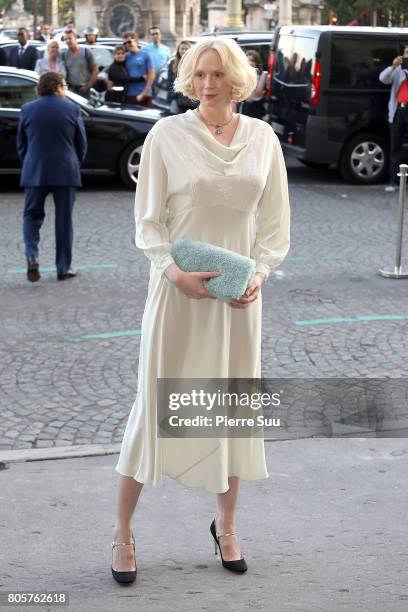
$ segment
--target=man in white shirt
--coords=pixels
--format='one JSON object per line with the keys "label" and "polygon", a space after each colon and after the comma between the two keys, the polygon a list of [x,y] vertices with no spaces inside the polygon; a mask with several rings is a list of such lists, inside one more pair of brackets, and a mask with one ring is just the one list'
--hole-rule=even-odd
{"label": "man in white shirt", "polygon": [[151,42],[144,47],[146,51],[148,51],[151,56],[153,63],[154,68],[157,74],[160,69],[163,65],[167,63],[171,56],[171,51],[169,47],[161,43],[161,31],[159,26],[152,26],[149,30],[150,37],[152,42]]}

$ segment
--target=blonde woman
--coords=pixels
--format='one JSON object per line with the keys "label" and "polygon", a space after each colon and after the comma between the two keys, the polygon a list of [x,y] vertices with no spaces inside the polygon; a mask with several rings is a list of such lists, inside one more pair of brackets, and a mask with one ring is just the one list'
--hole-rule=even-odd
{"label": "blonde woman", "polygon": [[47,50],[43,58],[37,60],[35,67],[35,71],[41,75],[42,74],[49,71],[61,73],[65,78],[66,74],[66,71],[64,63],[60,55],[60,48],[59,44],[57,40],[51,40],[47,46]]}
{"label": "blonde woman", "polygon": [[[142,326],[137,395],[128,420],[116,469],[120,474],[116,523],[112,548],[112,573],[117,582],[132,582],[136,577],[135,541],[131,525],[132,515],[144,484],[161,485],[165,474],[186,486],[200,487],[216,495],[218,512],[210,526],[210,534],[221,554],[224,568],[242,573],[248,568],[240,549],[236,529],[236,514],[240,481],[268,478],[263,438],[167,438],[158,436],[156,378],[195,379],[259,378],[261,374],[261,287],[272,269],[280,264],[288,252],[290,218],[286,171],[280,144],[270,125],[257,119],[232,113],[231,102],[245,100],[255,88],[256,72],[234,40],[210,37],[192,47],[182,56],[174,89],[200,103],[198,109],[161,119],[149,132],[143,147],[135,203],[136,243],[151,261],[150,279]],[[206,290],[203,281],[217,275],[216,271],[186,273],[177,266],[171,254],[172,242],[178,238],[192,238],[223,247],[253,258],[256,263],[256,274],[242,297],[229,303],[218,300]]]}

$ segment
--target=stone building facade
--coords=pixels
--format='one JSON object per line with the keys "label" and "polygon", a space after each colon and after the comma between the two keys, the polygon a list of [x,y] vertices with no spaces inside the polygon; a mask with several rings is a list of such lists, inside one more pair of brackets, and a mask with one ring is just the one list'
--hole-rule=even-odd
{"label": "stone building facade", "polygon": [[133,30],[137,32],[140,38],[148,38],[148,28],[153,25],[159,25],[163,35],[163,42],[172,45],[178,39],[197,34],[200,20],[200,0],[76,0],[75,7],[75,21],[78,33],[91,24],[99,28],[101,36],[121,36],[125,31]]}
{"label": "stone building facade", "polygon": [[16,0],[11,6],[5,13],[2,22],[2,27],[7,28],[30,27],[33,19],[31,14],[25,11],[24,6],[23,0]]}
{"label": "stone building facade", "polygon": [[[279,23],[279,0],[242,0],[242,18],[245,25],[245,29],[254,31],[259,30],[263,31],[275,28]],[[315,25],[320,24],[321,20],[320,16],[323,3],[323,0],[292,0],[292,23],[295,25]],[[209,0],[208,5],[208,29],[212,31],[216,28],[225,28],[227,21],[227,0]]]}

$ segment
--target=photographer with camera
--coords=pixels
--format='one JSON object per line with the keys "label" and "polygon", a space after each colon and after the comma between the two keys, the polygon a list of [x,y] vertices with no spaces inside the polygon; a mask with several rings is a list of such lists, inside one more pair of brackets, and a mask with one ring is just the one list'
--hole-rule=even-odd
{"label": "photographer with camera", "polygon": [[403,54],[397,57],[393,60],[392,65],[386,68],[380,73],[379,78],[383,84],[392,84],[388,108],[389,110],[390,136],[390,182],[385,191],[393,192],[397,190],[398,186],[398,174],[401,153],[404,139],[408,133],[408,44],[404,46]]}

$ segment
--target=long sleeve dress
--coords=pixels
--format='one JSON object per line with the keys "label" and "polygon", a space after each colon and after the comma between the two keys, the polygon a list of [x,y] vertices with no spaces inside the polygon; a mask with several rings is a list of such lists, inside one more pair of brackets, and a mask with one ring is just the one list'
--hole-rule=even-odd
{"label": "long sleeve dress", "polygon": [[156,485],[163,483],[164,474],[187,486],[197,486],[216,493],[228,491],[228,475],[247,480],[268,478],[263,438],[170,438],[157,436],[156,378],[261,378],[261,331],[262,295],[245,309],[235,309],[219,299],[192,299],[168,283],[163,272],[172,263],[171,246],[176,238],[188,238],[214,244],[251,257],[256,261],[256,270],[267,274],[282,262],[289,249],[290,231],[290,216],[286,170],[279,141],[269,124],[242,114],[231,143],[227,147],[216,140],[194,110],[188,110],[185,114],[162,118],[147,134],[142,153],[135,201],[136,243],[151,261],[149,287],[142,323],[136,398],[127,422],[116,470],[141,482]]}

